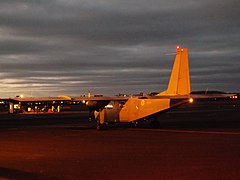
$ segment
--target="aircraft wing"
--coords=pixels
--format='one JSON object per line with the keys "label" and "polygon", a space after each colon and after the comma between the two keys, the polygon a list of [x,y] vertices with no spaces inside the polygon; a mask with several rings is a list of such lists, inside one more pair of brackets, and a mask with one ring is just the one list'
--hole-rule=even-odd
{"label": "aircraft wing", "polygon": [[74,101],[107,101],[118,100],[116,101],[126,100],[130,98],[128,97],[108,96],[101,96],[93,97],[95,96],[87,97],[82,96],[78,97],[60,96],[56,97],[30,97],[22,98],[18,97],[12,98],[1,98],[0,100],[9,102],[13,101],[20,102],[30,102],[47,101],[67,101],[65,100]]}
{"label": "aircraft wing", "polygon": [[84,97],[80,96],[82,97],[73,97],[72,100],[77,101],[122,101],[127,100],[131,97],[114,96],[95,96],[97,97],[93,96],[89,97]]}
{"label": "aircraft wing", "polygon": [[223,94],[191,94],[190,97],[194,99],[207,99],[222,98],[230,98],[235,99],[237,98],[237,94],[229,94],[225,93]]}

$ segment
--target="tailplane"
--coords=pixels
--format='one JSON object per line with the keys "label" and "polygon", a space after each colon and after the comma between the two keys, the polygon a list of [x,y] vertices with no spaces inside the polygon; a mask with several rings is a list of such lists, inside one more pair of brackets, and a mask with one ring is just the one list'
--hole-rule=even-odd
{"label": "tailplane", "polygon": [[157,96],[167,95],[169,96],[182,95],[186,95],[190,94],[191,91],[190,84],[189,66],[188,59],[188,49],[186,48],[181,48],[177,47],[175,60],[174,63],[170,79],[167,90],[158,94]]}

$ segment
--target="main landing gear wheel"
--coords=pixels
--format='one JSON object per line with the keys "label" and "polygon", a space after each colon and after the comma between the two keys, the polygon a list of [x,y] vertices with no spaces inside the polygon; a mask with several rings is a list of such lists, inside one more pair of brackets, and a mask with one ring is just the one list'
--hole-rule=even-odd
{"label": "main landing gear wheel", "polygon": [[99,122],[97,122],[96,129],[99,130],[107,130],[107,126],[106,123],[103,123],[103,124]]}
{"label": "main landing gear wheel", "polygon": [[139,122],[138,121],[134,121],[134,123],[133,121],[134,127],[139,127]]}

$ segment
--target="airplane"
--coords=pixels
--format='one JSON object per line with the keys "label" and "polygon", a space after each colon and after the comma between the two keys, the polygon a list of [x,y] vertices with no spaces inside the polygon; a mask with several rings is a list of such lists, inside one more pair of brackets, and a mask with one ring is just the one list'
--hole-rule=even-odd
{"label": "airplane", "polygon": [[187,103],[192,103],[193,99],[204,98],[217,98],[236,97],[236,94],[191,94],[190,75],[189,69],[188,52],[188,48],[180,48],[178,45],[176,49],[176,54],[168,86],[166,90],[155,95],[148,95],[128,97],[122,96],[117,96],[111,97],[105,96],[101,96],[73,97],[65,96],[42,98],[24,98],[18,97],[11,99],[1,99],[10,102],[37,102],[41,101],[48,102],[77,101],[81,101],[85,103],[89,110],[89,116],[96,120],[97,128],[98,130],[105,129],[108,123],[119,123],[124,122],[133,123],[137,123],[142,121],[151,119],[156,121],[156,117],[163,113]]}
{"label": "airplane", "polygon": [[191,90],[190,83],[189,65],[188,58],[188,48],[180,48],[179,45],[176,49],[176,54],[170,78],[168,88],[164,91],[156,95],[152,96],[148,95],[133,97],[100,97],[90,100],[85,100],[88,107],[89,107],[90,111],[94,111],[95,118],[97,122],[97,129],[101,129],[105,128],[107,123],[126,122],[130,122],[137,123],[142,120],[151,119],[158,116],[159,114],[167,111],[177,107],[186,103],[192,103],[193,99],[190,95]]}
{"label": "airplane", "polygon": [[153,125],[158,123],[153,122],[158,122],[156,118],[162,113],[163,113],[187,103],[193,103],[194,99],[205,99],[234,97],[236,100],[237,96],[236,94],[195,94],[191,94],[190,75],[189,69],[188,52],[188,48],[180,48],[178,45],[176,49],[176,54],[168,86],[166,90],[155,95],[146,95],[134,97],[92,97],[92,99],[84,100],[90,111],[94,111],[94,117],[97,122],[97,130],[106,129],[106,124],[111,123],[122,123],[120,122],[137,123],[146,120],[152,119]]}

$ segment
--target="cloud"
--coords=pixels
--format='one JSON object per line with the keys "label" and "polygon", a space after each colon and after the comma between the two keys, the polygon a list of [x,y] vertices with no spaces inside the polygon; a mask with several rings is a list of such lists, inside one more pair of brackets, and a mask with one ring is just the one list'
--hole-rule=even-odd
{"label": "cloud", "polygon": [[192,78],[192,90],[200,90],[205,88],[229,91],[239,91],[238,83],[240,78],[238,71],[240,67],[238,51],[240,47],[238,40],[240,27],[239,16],[239,4],[237,0],[209,1],[205,0],[201,1],[185,0],[181,1],[173,0],[128,1],[108,0],[71,0],[67,1],[59,0],[41,1],[13,0],[13,1],[0,1],[0,97],[13,96],[20,93],[30,94],[33,90],[35,95],[52,96],[60,94],[79,95],[90,90],[96,93],[105,94],[115,94],[120,92],[129,93],[160,91],[166,89],[174,56],[167,55],[174,52],[176,43],[189,48],[189,54]]}

